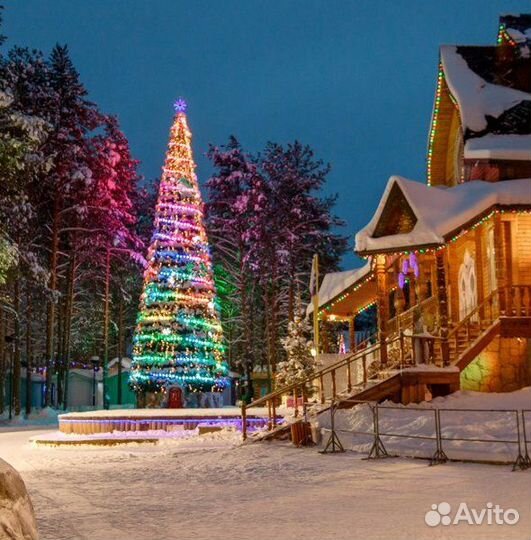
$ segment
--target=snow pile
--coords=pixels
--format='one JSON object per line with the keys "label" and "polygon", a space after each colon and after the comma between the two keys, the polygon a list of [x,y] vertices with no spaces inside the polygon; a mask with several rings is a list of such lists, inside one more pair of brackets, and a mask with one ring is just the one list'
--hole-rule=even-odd
{"label": "snow pile", "polygon": [[[464,459],[509,462],[513,462],[518,454],[516,414],[514,410],[530,410],[526,417],[526,426],[527,438],[531,439],[531,386],[511,393],[484,393],[468,391],[460,391],[445,397],[436,398],[429,402],[405,406],[386,401],[379,408],[379,427],[383,442],[389,453],[403,456],[424,457],[431,457],[436,448],[435,435],[435,408],[444,409],[440,412],[443,449],[450,459]],[[373,413],[368,403],[352,409],[337,411],[335,415],[335,427],[345,447],[358,452],[368,453],[373,443]],[[324,438],[326,442],[330,426],[330,413],[327,411],[319,416],[319,425],[325,429]],[[418,439],[384,436],[385,433],[430,438],[434,439]],[[482,439],[489,442],[451,441],[443,438]]]}
{"label": "snow pile", "polygon": [[[447,235],[454,234],[466,223],[474,219],[493,206],[516,205],[514,204],[531,205],[531,179],[508,180],[503,182],[488,182],[477,180],[464,183],[451,188],[430,186],[397,176],[392,176],[389,180],[379,205],[370,223],[356,234],[356,251],[366,251],[413,246],[443,244]],[[383,214],[391,190],[396,183],[406,199],[417,219],[413,230],[408,233],[398,234],[376,238],[372,236]]]}
{"label": "snow pile", "polygon": [[0,538],[4,539],[21,540],[38,540],[38,535],[34,513],[32,504],[23,481],[19,473],[11,466],[0,458]]}

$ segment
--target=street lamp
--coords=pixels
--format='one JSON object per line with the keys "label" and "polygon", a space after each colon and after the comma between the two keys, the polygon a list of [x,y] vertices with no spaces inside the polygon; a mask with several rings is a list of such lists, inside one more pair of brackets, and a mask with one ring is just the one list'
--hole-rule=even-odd
{"label": "street lamp", "polygon": [[98,370],[99,360],[96,358],[91,358],[91,362],[93,367],[93,371],[92,390],[92,403],[93,407],[96,407],[96,373]]}

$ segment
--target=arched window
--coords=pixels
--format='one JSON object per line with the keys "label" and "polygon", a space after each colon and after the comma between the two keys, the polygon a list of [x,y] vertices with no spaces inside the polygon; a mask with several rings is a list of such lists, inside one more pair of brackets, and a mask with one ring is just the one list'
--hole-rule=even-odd
{"label": "arched window", "polygon": [[459,312],[460,321],[461,320],[466,317],[470,312],[474,310],[477,305],[477,282],[475,262],[468,250],[465,250],[463,261],[460,267],[458,275]]}

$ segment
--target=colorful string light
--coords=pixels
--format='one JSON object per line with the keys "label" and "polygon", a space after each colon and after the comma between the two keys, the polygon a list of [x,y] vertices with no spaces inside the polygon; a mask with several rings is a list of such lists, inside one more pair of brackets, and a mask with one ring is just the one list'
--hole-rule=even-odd
{"label": "colorful string light", "polygon": [[155,230],[148,253],[148,265],[144,277],[144,284],[134,341],[133,360],[129,383],[136,392],[158,391],[171,384],[178,384],[188,391],[221,391],[228,383],[228,365],[223,361],[224,347],[216,302],[211,260],[203,218],[203,205],[196,175],[191,146],[191,133],[187,124],[185,101],[181,97],[173,104],[176,112],[172,128],[155,211]]}

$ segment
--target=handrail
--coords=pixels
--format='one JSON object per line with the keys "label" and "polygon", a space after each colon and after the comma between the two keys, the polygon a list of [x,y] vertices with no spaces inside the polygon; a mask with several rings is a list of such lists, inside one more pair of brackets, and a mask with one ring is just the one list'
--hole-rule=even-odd
{"label": "handrail", "polygon": [[[350,352],[354,353],[353,354],[357,353],[360,349],[361,347],[365,347],[370,341],[376,338],[377,339],[378,332],[373,332],[373,333],[368,336],[368,337],[361,341],[357,344],[354,345],[355,350]],[[352,348],[352,343],[351,345],[351,350]]]}
{"label": "handrail", "polygon": [[294,390],[325,375],[357,360],[367,354],[374,351],[380,347],[380,343],[378,342],[365,349],[357,351],[333,364],[314,372],[301,380],[282,387],[246,405],[246,408],[254,407],[267,402],[281,395]]}
{"label": "handrail", "polygon": [[447,338],[450,339],[464,326],[470,322],[473,317],[477,316],[484,307],[494,299],[498,296],[502,289],[503,288],[498,288],[493,291],[464,318],[455,325],[449,332]]}
{"label": "handrail", "polygon": [[[432,294],[430,297],[426,298],[404,311],[392,318],[388,320],[386,324],[386,328],[388,332],[393,331],[393,332],[397,331],[402,328],[402,324],[396,324],[414,313],[416,309],[420,309],[424,308],[432,303],[435,304],[437,299],[436,295]],[[395,328],[391,327],[395,326]]]}
{"label": "handrail", "polygon": [[[319,370],[296,382],[278,389],[244,406],[247,409],[266,403],[282,395],[300,388],[328,374],[348,365],[363,359],[367,355],[375,352],[381,348],[381,344],[379,341],[366,348],[355,352],[353,354],[341,359],[337,362]],[[386,340],[386,347],[404,338],[398,335],[391,339]]]}

